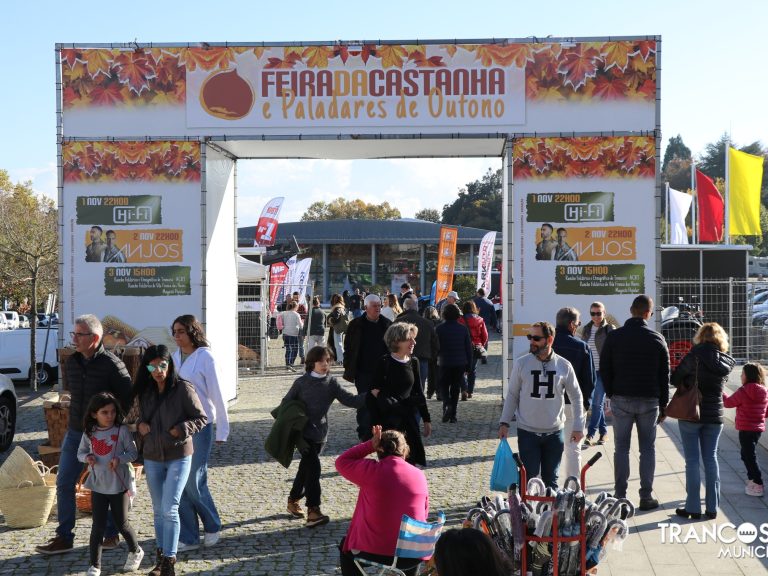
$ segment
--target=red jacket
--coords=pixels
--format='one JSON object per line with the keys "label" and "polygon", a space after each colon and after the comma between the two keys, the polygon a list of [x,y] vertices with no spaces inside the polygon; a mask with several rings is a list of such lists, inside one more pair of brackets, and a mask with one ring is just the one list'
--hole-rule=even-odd
{"label": "red jacket", "polygon": [[402,515],[406,514],[415,520],[426,521],[429,505],[427,480],[423,472],[400,457],[388,456],[379,461],[365,457],[374,452],[372,442],[368,441],[348,449],[336,459],[335,467],[340,474],[360,488],[356,505],[344,543],[344,551],[357,550],[387,556],[394,556]]}
{"label": "red jacket", "polygon": [[765,432],[765,421],[768,416],[768,387],[758,383],[745,383],[730,397],[723,393],[723,403],[726,408],[736,408],[736,417],[735,426],[738,431]]}
{"label": "red jacket", "polygon": [[480,316],[473,314],[469,314],[463,316],[458,319],[458,322],[466,326],[469,331],[472,344],[485,346],[488,341],[488,334],[487,329],[483,320]]}

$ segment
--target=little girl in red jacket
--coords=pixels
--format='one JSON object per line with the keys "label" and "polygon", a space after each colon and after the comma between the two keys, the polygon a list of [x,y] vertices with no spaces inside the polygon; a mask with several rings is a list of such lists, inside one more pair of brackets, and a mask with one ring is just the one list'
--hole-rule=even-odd
{"label": "little girl in red jacket", "polygon": [[723,394],[723,403],[726,408],[736,407],[736,428],[739,432],[739,439],[741,447],[741,458],[746,466],[748,479],[745,489],[747,495],[759,497],[764,495],[763,482],[756,455],[756,447],[762,433],[765,429],[765,420],[768,416],[768,390],[765,383],[765,372],[762,366],[756,363],[748,363],[744,365],[741,377],[742,386],[731,396]]}

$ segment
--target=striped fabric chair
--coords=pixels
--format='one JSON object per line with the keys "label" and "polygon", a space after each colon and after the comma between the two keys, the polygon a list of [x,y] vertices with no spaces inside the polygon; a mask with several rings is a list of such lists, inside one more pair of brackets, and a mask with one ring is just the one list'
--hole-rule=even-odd
{"label": "striped fabric chair", "polygon": [[439,512],[437,521],[433,523],[418,521],[406,515],[402,517],[393,563],[388,566],[358,557],[353,561],[363,576],[371,574],[365,568],[373,568],[377,570],[375,574],[379,576],[391,575],[406,576],[404,572],[397,568],[398,558],[419,559],[427,559],[432,556],[436,543],[440,536],[444,526],[446,519],[444,512]]}

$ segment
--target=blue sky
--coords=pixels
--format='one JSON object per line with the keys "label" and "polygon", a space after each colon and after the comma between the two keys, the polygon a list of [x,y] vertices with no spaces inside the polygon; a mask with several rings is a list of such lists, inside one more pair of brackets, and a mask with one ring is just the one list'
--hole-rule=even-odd
{"label": "blue sky", "polygon": [[[665,143],[679,133],[695,155],[727,131],[739,146],[759,140],[768,145],[768,78],[761,64],[765,58],[764,28],[768,19],[768,2],[761,0],[704,1],[648,0],[641,2],[593,0],[442,2],[268,2],[230,0],[218,3],[189,0],[183,2],[132,0],[121,2],[81,0],[77,2],[5,0],[0,42],[6,70],[0,85],[0,167],[9,171],[13,180],[32,180],[35,191],[56,197],[56,143],[54,47],[56,43],[163,42],[230,42],[386,39],[463,39],[579,36],[662,35],[662,132]],[[248,161],[239,163],[239,225],[254,225],[263,204],[272,196],[286,195],[281,221],[297,220],[312,200],[331,200],[340,195],[372,202],[389,200],[407,217],[421,208],[438,208],[454,200],[460,187],[502,164],[499,159],[433,160],[327,161]]]}

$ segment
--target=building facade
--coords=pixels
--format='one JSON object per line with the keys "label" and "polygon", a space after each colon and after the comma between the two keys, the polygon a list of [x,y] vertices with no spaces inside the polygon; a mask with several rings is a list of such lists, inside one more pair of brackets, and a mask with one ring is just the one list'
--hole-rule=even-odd
{"label": "building facade", "polygon": [[[412,219],[386,220],[351,220],[340,220],[281,223],[278,228],[276,244],[288,244],[294,236],[302,251],[299,258],[312,258],[311,279],[314,283],[314,292],[327,301],[331,294],[358,288],[381,292],[388,290],[398,294],[401,283],[407,282],[422,294],[428,294],[436,278],[440,224]],[[483,237],[489,231],[476,228],[455,226],[458,230],[457,252],[455,274],[476,274],[478,249]],[[252,246],[255,233],[255,226],[238,228],[238,246]],[[502,240],[500,231],[497,235],[493,268],[497,271],[502,259]]]}

